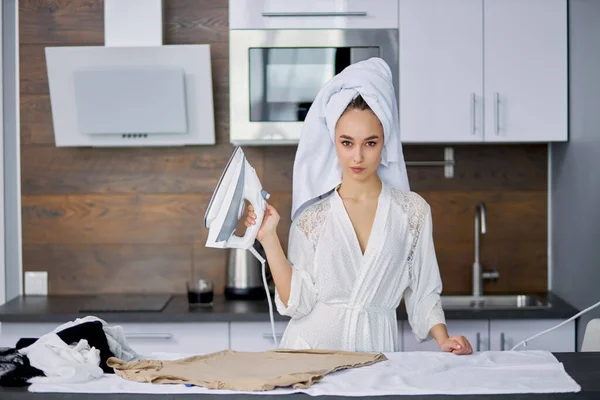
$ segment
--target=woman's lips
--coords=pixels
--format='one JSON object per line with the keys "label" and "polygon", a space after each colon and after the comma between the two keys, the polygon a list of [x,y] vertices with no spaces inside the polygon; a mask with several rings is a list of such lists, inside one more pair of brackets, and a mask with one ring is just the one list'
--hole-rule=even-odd
{"label": "woman's lips", "polygon": [[360,172],[364,171],[364,168],[355,167],[351,167],[352,172],[356,173],[360,173]]}

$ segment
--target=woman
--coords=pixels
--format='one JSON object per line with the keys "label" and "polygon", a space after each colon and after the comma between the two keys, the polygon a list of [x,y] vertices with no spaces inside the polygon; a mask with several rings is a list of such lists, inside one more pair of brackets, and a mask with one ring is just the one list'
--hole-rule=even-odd
{"label": "woman", "polygon": [[[268,205],[257,238],[264,248],[276,287],[276,305],[280,313],[291,317],[281,343],[282,348],[318,348],[353,351],[399,351],[396,310],[404,296],[411,328],[419,341],[434,338],[442,351],[463,354],[472,354],[471,345],[464,336],[448,336],[440,300],[442,286],[433,244],[430,206],[416,193],[410,192],[399,137],[397,105],[389,67],[378,57],[352,65],[330,80],[319,92],[305,120],[295,160],[292,223],[290,230],[288,260],[285,255],[276,232],[280,216],[272,206]],[[255,224],[256,215],[251,208],[245,226]]]}

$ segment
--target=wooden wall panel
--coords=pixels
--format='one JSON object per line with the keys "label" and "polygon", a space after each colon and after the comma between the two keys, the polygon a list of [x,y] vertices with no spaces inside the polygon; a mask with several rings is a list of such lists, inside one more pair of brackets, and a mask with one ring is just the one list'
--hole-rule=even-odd
{"label": "wooden wall panel", "polygon": [[44,44],[21,44],[19,50],[20,82],[20,94],[23,96],[34,94],[49,94],[48,80],[45,57],[45,48],[48,46]]}
{"label": "wooden wall panel", "polygon": [[26,244],[64,243],[187,243],[191,245],[200,240],[207,230],[203,228],[203,215],[211,195],[189,194],[174,195],[170,194],[101,194],[73,195],[22,196],[23,240]]}
{"label": "wooden wall panel", "polygon": [[[144,148],[57,148],[49,146],[27,146],[23,152],[28,161],[22,164],[22,194],[29,195],[89,193],[200,193],[211,194],[232,153],[230,146],[217,146],[208,151],[196,147]],[[260,149],[248,148],[243,151],[259,175],[263,172],[263,159]]]}
{"label": "wooden wall panel", "polygon": [[23,257],[24,271],[38,270],[40,265],[44,265],[49,277],[49,292],[64,294],[113,293],[183,293],[186,289],[186,281],[190,279],[192,268],[192,252],[196,253],[193,259],[197,274],[215,280],[215,290],[222,294],[224,283],[224,268],[214,268],[225,264],[225,253],[217,249],[202,249],[199,255],[198,248],[186,245],[120,244],[30,244],[24,246]]}
{"label": "wooden wall panel", "polygon": [[104,2],[100,0],[19,0],[19,40],[21,44],[37,44],[62,45],[66,43],[76,44],[85,43],[104,44]]}
{"label": "wooden wall panel", "polygon": [[[211,51],[217,146],[148,148],[55,148],[44,51],[45,46],[104,45],[103,0],[21,0],[19,4],[20,61],[23,257],[25,271],[49,270],[49,291],[53,294],[150,292],[159,293],[184,293],[193,260],[202,274],[215,280],[217,293],[223,292],[227,251],[203,247],[207,232],[203,225],[203,217],[211,194],[233,149],[229,142],[229,121],[228,0],[164,0],[164,44],[211,44]],[[446,294],[468,293],[471,289],[471,265],[473,261],[474,206],[484,200],[488,209],[488,234],[482,237],[481,258],[485,268],[496,266],[500,273],[499,281],[485,283],[484,290],[491,293],[544,292],[547,284],[547,146],[542,144],[522,145],[473,145],[455,146],[456,167],[454,179],[444,179],[442,168],[409,168],[410,187],[421,194],[432,206],[435,245]],[[245,147],[245,151],[281,216],[278,231],[286,251],[290,220],[293,163],[296,147]],[[441,160],[444,146],[408,146],[404,150],[406,160]]]}
{"label": "wooden wall panel", "polygon": [[[49,94],[36,94],[34,95],[23,95],[20,99],[20,107],[21,137],[22,151],[27,151],[31,148],[27,145],[36,144],[45,144],[54,145],[54,136],[51,109]],[[28,156],[28,154],[23,155]]]}
{"label": "wooden wall panel", "polygon": [[484,282],[484,292],[501,293],[543,292],[547,286],[547,234],[546,217],[547,211],[546,194],[542,192],[510,191],[505,192],[485,191],[422,191],[421,195],[430,204],[433,220],[434,240],[438,262],[446,291],[450,293],[470,293],[472,281],[472,264],[474,260],[474,208],[479,201],[486,203],[487,215],[487,234],[481,235],[480,252],[480,260],[485,269],[497,269],[500,274],[500,280]]}

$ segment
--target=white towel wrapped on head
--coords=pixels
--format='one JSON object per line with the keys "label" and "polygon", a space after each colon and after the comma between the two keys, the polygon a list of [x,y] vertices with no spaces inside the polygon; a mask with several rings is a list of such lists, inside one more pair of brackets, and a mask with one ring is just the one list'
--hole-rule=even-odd
{"label": "white towel wrapped on head", "polygon": [[296,218],[304,208],[328,193],[341,183],[342,173],[335,150],[335,128],[338,120],[348,105],[357,95],[361,95],[383,125],[384,141],[381,163],[378,169],[379,178],[389,186],[408,191],[409,185],[400,137],[398,116],[399,112],[390,67],[380,58],[371,58],[350,65],[324,85],[315,98],[304,122],[294,162],[292,220]]}

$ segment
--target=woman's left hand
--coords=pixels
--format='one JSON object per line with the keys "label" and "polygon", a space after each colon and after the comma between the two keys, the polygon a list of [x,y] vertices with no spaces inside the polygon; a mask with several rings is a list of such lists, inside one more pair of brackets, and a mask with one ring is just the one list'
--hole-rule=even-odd
{"label": "woman's left hand", "polygon": [[441,351],[447,352],[451,352],[455,354],[462,355],[472,354],[473,350],[471,345],[465,336],[453,336],[445,339],[441,342],[438,345]]}

